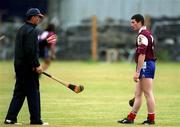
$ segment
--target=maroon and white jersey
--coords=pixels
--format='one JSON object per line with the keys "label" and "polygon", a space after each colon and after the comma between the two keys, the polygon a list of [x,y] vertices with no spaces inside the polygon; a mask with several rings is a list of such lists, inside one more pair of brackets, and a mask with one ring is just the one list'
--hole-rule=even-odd
{"label": "maroon and white jersey", "polygon": [[156,58],[155,59],[154,43],[154,39],[150,31],[146,29],[146,26],[142,26],[140,30],[139,31],[136,41],[136,49],[135,56],[135,60],[136,64],[138,62],[138,58],[140,54],[145,54],[145,61],[150,60],[155,60]]}
{"label": "maroon and white jersey", "polygon": [[53,32],[45,31],[40,35],[38,37],[39,41],[46,40],[47,40],[48,44],[51,45],[58,43],[57,42],[57,38],[55,33]]}

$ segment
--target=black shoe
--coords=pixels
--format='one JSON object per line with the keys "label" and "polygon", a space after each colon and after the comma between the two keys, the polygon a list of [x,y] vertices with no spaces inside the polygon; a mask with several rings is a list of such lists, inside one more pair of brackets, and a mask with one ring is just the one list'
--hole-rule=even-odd
{"label": "black shoe", "polygon": [[129,120],[126,118],[125,118],[122,120],[117,121],[118,123],[125,124],[133,124],[135,122],[130,120]]}
{"label": "black shoe", "polygon": [[31,121],[30,124],[33,125],[49,125],[49,123],[48,122],[38,121]]}
{"label": "black shoe", "polygon": [[147,119],[148,120],[146,120],[141,124],[148,125],[152,125],[156,123],[153,121],[151,121]]}
{"label": "black shoe", "polygon": [[20,125],[22,123],[19,123],[15,120],[13,120],[5,119],[4,124],[13,124]]}

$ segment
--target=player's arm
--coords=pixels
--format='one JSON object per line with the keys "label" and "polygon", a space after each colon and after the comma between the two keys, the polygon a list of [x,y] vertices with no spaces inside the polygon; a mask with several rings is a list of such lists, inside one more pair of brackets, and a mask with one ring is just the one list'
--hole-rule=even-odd
{"label": "player's arm", "polygon": [[24,43],[24,55],[28,63],[30,63],[30,65],[32,68],[36,68],[36,67],[40,66],[40,63],[38,59],[38,51],[37,47],[38,49],[37,36],[37,32],[35,30],[31,30],[33,31],[29,32],[26,40],[26,43]]}
{"label": "player's arm", "polygon": [[47,38],[47,41],[50,46],[51,58],[54,59],[55,59],[56,46],[57,40],[57,36],[54,32],[52,35]]}
{"label": "player's arm", "polygon": [[140,73],[142,67],[144,63],[145,58],[145,54],[140,54],[138,58],[138,61],[136,71],[138,73]]}
{"label": "player's arm", "polygon": [[136,71],[133,78],[134,78],[134,81],[137,82],[139,81],[139,77],[141,69],[143,65],[145,58],[145,54],[140,54],[138,58],[138,61]]}
{"label": "player's arm", "polygon": [[139,35],[137,39],[138,45],[137,53],[139,54],[138,59],[136,70],[136,71],[133,78],[135,82],[138,82],[139,81],[139,77],[141,69],[144,63],[146,50],[148,45],[148,41],[147,37],[143,35]]}

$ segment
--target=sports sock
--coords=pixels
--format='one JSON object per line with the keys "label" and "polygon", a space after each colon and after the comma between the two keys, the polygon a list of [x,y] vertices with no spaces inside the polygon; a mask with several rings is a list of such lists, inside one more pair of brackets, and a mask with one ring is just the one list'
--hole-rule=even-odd
{"label": "sports sock", "polygon": [[134,121],[134,120],[136,116],[136,112],[132,111],[128,114],[128,117],[127,115],[128,120],[133,121]]}
{"label": "sports sock", "polygon": [[154,122],[155,118],[155,113],[148,113],[148,119],[150,122]]}

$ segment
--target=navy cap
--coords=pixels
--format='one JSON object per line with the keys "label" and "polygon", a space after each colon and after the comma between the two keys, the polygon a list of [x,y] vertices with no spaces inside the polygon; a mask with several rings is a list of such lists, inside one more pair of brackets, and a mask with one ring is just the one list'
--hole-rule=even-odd
{"label": "navy cap", "polygon": [[38,8],[30,8],[26,13],[26,15],[27,17],[32,16],[36,16],[37,15],[41,17],[45,16],[44,15],[43,16]]}

